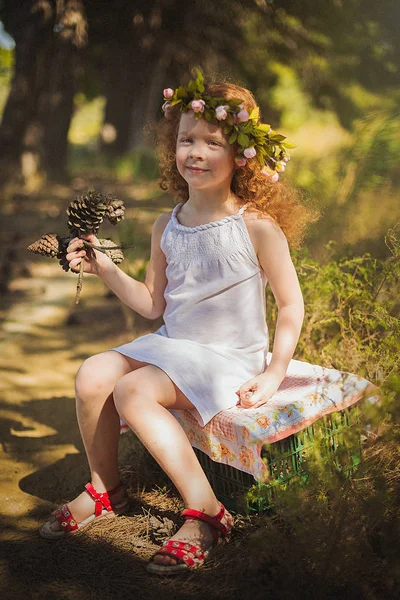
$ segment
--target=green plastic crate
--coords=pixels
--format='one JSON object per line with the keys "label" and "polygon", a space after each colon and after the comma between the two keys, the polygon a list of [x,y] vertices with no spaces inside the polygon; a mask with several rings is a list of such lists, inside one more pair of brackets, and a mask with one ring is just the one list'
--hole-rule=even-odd
{"label": "green plastic crate", "polygon": [[[261,512],[272,508],[275,490],[277,485],[288,483],[294,477],[299,477],[306,481],[309,476],[307,469],[307,457],[318,451],[331,461],[331,465],[350,477],[361,461],[361,444],[359,428],[354,426],[359,424],[359,410],[354,406],[342,411],[332,413],[323,417],[308,427],[280,441],[264,446],[261,455],[269,470],[270,479],[268,484],[258,482],[250,475],[231,466],[213,461],[209,456],[194,448],[196,454],[217,496],[229,510],[238,513]],[[258,498],[252,501],[246,498],[251,487],[252,488],[252,498]]]}

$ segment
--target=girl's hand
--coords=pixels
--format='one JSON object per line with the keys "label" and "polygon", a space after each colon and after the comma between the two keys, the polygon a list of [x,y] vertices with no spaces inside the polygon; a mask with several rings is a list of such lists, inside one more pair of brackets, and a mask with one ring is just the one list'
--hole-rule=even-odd
{"label": "girl's hand", "polygon": [[84,272],[98,275],[109,266],[113,264],[110,258],[103,253],[89,248],[85,249],[81,240],[84,239],[96,245],[100,245],[96,236],[92,234],[84,234],[81,239],[79,238],[73,238],[68,244],[66,258],[68,260],[71,270],[75,272],[79,272],[81,260],[84,260]]}
{"label": "girl's hand", "polygon": [[266,372],[251,379],[242,385],[236,393],[239,398],[238,405],[244,408],[256,408],[266,404],[271,397],[275,394],[278,389],[282,379],[271,373],[269,374]]}

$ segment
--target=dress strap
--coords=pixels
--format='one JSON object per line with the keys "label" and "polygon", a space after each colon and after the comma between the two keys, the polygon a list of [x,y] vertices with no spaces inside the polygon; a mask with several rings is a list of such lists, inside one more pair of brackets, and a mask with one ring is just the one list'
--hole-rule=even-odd
{"label": "dress strap", "polygon": [[242,215],[247,209],[249,205],[249,203],[246,203],[246,204],[242,206],[238,212],[235,214],[239,215]]}

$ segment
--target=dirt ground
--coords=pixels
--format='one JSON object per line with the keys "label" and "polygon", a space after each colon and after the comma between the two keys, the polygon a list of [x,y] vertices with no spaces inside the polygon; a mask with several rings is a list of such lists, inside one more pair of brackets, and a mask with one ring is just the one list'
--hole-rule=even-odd
{"label": "dirt ground", "polygon": [[[12,275],[8,293],[3,295],[0,307],[1,377],[0,381],[1,453],[0,460],[1,484],[0,503],[1,525],[1,569],[0,594],[3,599],[36,598],[85,599],[98,598],[153,598],[166,587],[162,579],[148,577],[144,565],[159,544],[176,526],[176,513],[182,509],[180,502],[169,490],[169,483],[132,434],[122,436],[120,445],[121,469],[128,486],[131,505],[127,515],[112,522],[94,524],[87,532],[79,534],[64,543],[49,543],[38,538],[38,527],[56,506],[76,495],[88,479],[88,471],[76,422],[73,393],[75,372],[86,357],[114,346],[152,329],[154,325],[125,312],[118,300],[108,294],[100,279],[85,276],[80,305],[75,306],[76,275],[62,271],[57,261],[29,254],[24,248],[45,232],[65,233],[64,208],[71,198],[71,189],[58,186],[56,199],[45,193],[40,199],[36,196],[21,197],[2,214],[3,263],[5,244],[11,239],[14,249]],[[137,186],[130,190],[124,187],[129,216],[140,224],[140,246],[135,255],[140,262],[141,251],[145,252],[152,221],[164,208],[159,200],[147,201],[148,190]],[[175,598],[191,597],[180,590],[181,584],[174,582],[170,590]],[[168,529],[163,533],[157,533],[166,523]],[[154,516],[162,522],[151,521]]]}

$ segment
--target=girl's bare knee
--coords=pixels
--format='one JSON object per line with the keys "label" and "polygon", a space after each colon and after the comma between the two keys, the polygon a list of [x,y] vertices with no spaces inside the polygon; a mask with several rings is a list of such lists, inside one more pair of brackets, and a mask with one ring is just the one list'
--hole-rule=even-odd
{"label": "girl's bare knee", "polygon": [[75,386],[77,399],[83,401],[99,397],[99,399],[106,394],[107,396],[112,392],[115,382],[115,374],[112,369],[107,368],[107,353],[103,353],[93,356],[85,360],[77,372]]}
{"label": "girl's bare knee", "polygon": [[[127,410],[131,411],[134,410],[134,405],[143,407],[144,404],[148,410],[152,410],[152,407],[158,404],[166,408],[172,408],[177,407],[177,399],[181,403],[181,399],[177,397],[177,393],[183,395],[175,390],[174,385],[165,373],[157,367],[148,365],[127,374],[119,379],[114,388],[113,393],[114,401],[116,409],[122,418],[125,418]],[[187,399],[183,397],[181,408],[193,408]]]}
{"label": "girl's bare knee", "polygon": [[124,376],[120,378],[114,387],[113,393],[115,406],[117,411],[123,419],[123,417],[127,406],[132,407],[133,404],[140,400],[139,390],[139,386],[137,385],[136,378],[129,374],[129,376]]}

